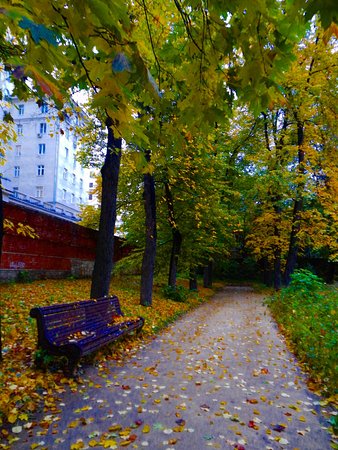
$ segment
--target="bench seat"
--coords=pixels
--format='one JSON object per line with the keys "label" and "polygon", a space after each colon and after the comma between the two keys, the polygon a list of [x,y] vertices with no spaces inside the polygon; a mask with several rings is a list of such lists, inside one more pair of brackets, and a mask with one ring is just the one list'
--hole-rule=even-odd
{"label": "bench seat", "polygon": [[101,298],[35,308],[31,309],[30,316],[37,320],[38,342],[38,348],[44,350],[53,355],[66,356],[68,360],[68,369],[73,373],[81,357],[91,353],[103,346],[127,334],[141,330],[145,322],[142,317],[130,318],[124,317],[120,307],[119,299],[115,296]]}

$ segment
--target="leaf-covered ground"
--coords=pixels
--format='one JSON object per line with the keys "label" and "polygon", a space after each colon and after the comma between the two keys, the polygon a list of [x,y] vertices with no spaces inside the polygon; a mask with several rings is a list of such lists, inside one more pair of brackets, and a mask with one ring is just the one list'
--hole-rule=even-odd
{"label": "leaf-covered ground", "polygon": [[[57,410],[56,402],[59,394],[63,393],[67,387],[76,390],[78,385],[71,379],[66,378],[61,370],[56,370],[62,367],[61,362],[51,361],[46,372],[37,371],[34,365],[34,357],[37,337],[35,320],[29,317],[29,312],[32,307],[60,303],[64,303],[88,298],[90,287],[90,280],[45,280],[26,283],[0,284],[0,303],[2,319],[3,360],[0,364],[0,427],[0,437],[10,441],[16,436],[9,430],[19,431],[21,426],[31,425],[31,419],[43,403],[45,410],[51,412]],[[114,279],[110,291],[119,297],[123,311],[128,316],[143,316],[145,320],[145,325],[140,337],[121,340],[97,353],[89,362],[94,363],[110,359],[118,360],[122,354],[127,353],[135,346],[139,345],[141,340],[149,338],[165,326],[190,309],[196,306],[212,295],[213,290],[201,288],[198,295],[193,293],[185,303],[174,302],[164,298],[160,284],[156,285],[152,308],[140,307],[138,298],[139,280],[135,277]]]}
{"label": "leaf-covered ground", "polygon": [[[309,384],[315,390],[319,390],[322,394],[338,403],[338,387],[337,383],[338,377],[338,318],[337,314],[338,296],[338,289],[333,286],[328,286],[320,278],[306,270],[302,269],[296,271],[292,276],[292,281],[290,285],[268,299],[267,302],[273,315],[292,350],[303,364],[310,376]],[[338,429],[338,420],[336,425]]]}
{"label": "leaf-covered ground", "polygon": [[191,450],[211,448],[246,450],[250,449],[271,450],[287,449],[310,450],[329,449],[332,442],[328,429],[330,425],[330,410],[324,417],[321,408],[325,403],[307,389],[302,371],[278,334],[275,324],[262,304],[263,296],[253,292],[248,288],[229,288],[173,324],[163,333],[136,348],[125,348],[125,354],[116,355],[114,361],[108,358],[97,360],[96,364],[85,366],[81,382],[67,386],[66,380],[53,381],[59,400],[50,404],[52,387],[38,392],[44,399],[43,409],[33,412],[30,422],[16,423],[10,431],[10,444],[4,444],[3,448],[28,449],[57,449],[122,448],[162,450]]}

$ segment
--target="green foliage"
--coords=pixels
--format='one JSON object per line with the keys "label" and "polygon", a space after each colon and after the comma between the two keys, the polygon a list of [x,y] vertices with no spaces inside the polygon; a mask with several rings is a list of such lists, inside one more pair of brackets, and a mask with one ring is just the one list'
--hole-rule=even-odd
{"label": "green foliage", "polygon": [[283,291],[284,295],[295,297],[299,296],[305,300],[307,299],[311,300],[314,298],[321,300],[321,292],[324,288],[323,280],[310,271],[306,269],[299,269],[292,274],[291,279],[292,280],[289,286]]}
{"label": "green foliage", "polygon": [[325,395],[334,395],[337,389],[336,382],[338,375],[337,355],[335,350],[338,343],[338,335],[337,306],[338,294],[336,289],[328,289],[322,280],[308,270],[303,269],[295,271],[290,285],[286,288],[270,297],[267,301],[275,318],[291,344],[298,358],[305,366],[309,370],[312,380],[322,384]]}
{"label": "green foliage", "polygon": [[29,283],[33,281],[32,276],[30,272],[25,270],[22,270],[18,272],[16,279],[17,282],[22,283]]}
{"label": "green foliage", "polygon": [[140,274],[142,261],[142,252],[138,250],[135,250],[125,257],[115,263],[113,270],[113,275],[118,276],[133,275]]}
{"label": "green foliage", "polygon": [[163,295],[168,299],[172,300],[176,302],[184,302],[187,300],[188,296],[188,291],[184,286],[180,285],[172,286],[168,285],[163,288]]}

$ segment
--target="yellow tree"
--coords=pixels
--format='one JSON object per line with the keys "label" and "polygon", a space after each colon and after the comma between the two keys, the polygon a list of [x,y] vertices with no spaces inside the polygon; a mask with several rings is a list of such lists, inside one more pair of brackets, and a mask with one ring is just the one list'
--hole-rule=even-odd
{"label": "yellow tree", "polygon": [[337,226],[337,217],[335,213],[335,179],[337,175],[337,156],[334,150],[337,144],[334,130],[337,128],[336,89],[337,66],[335,60],[335,42],[325,42],[322,32],[318,28],[316,36],[309,37],[298,46],[297,59],[285,77],[283,102],[270,105],[270,110],[262,114],[260,126],[262,145],[257,147],[257,152],[247,158],[254,164],[257,177],[256,191],[255,227],[249,235],[248,243],[258,258],[267,258],[274,267],[274,284],[277,289],[281,286],[281,274],[284,269],[284,279],[287,284],[297,262],[297,253],[312,249],[325,249],[334,256],[336,252],[334,233]]}

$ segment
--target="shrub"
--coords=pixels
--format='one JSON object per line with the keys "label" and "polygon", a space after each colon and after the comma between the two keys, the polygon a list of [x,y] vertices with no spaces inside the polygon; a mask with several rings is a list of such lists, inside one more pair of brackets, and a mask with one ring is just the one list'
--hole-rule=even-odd
{"label": "shrub", "polygon": [[184,302],[187,300],[188,296],[188,291],[185,287],[180,285],[174,286],[172,286],[168,285],[163,288],[164,297],[177,302]]}
{"label": "shrub", "polygon": [[337,300],[337,290],[328,288],[322,280],[308,270],[301,269],[292,274],[292,280],[289,286],[280,292],[275,294],[267,300],[273,315],[291,344],[299,360],[305,364],[314,380],[321,383],[326,394],[334,394],[336,388],[337,370],[336,351],[338,340],[338,328],[336,312]]}
{"label": "shrub", "polygon": [[32,276],[30,272],[25,270],[22,270],[18,272],[16,279],[17,282],[24,283],[29,283],[33,281],[33,280]]}

